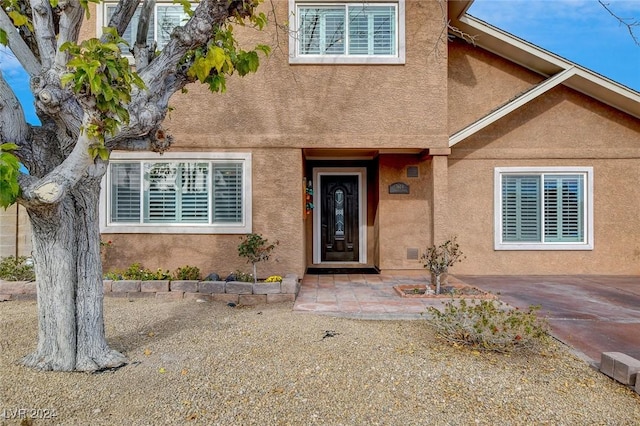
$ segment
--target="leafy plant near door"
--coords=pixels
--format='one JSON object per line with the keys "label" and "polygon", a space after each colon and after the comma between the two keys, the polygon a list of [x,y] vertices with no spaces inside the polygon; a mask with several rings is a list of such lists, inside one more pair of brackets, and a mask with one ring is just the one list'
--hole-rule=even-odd
{"label": "leafy plant near door", "polygon": [[435,294],[440,294],[441,288],[441,279],[442,275],[448,272],[449,267],[453,266],[456,262],[461,262],[463,258],[463,254],[459,247],[455,236],[438,246],[433,245],[427,249],[425,254],[422,255],[421,259],[425,262],[424,267],[430,271],[435,282]]}
{"label": "leafy plant near door", "polygon": [[252,233],[245,236],[241,237],[242,242],[238,246],[238,255],[246,258],[248,263],[251,263],[253,268],[253,273],[254,283],[257,283],[257,264],[260,262],[267,261],[270,257],[272,252],[279,243],[276,239],[275,243],[270,244],[268,240],[264,238],[259,234]]}

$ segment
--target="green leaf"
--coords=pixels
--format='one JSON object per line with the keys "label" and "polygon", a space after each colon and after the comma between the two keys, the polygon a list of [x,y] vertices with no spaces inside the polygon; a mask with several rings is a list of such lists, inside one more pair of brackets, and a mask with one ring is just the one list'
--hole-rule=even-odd
{"label": "green leaf", "polygon": [[190,17],[193,16],[194,12],[191,6],[191,2],[188,0],[174,0],[173,3],[181,5],[185,14]]}
{"label": "green leaf", "polygon": [[0,145],[0,206],[6,209],[9,206],[15,202],[20,193],[20,189],[18,181],[20,163],[18,159],[11,151],[18,150],[18,145],[11,143],[5,143]]}
{"label": "green leaf", "polygon": [[212,66],[219,72],[222,72],[224,66],[227,60],[227,56],[224,50],[220,47],[213,45],[215,46],[211,46],[207,54],[207,60],[211,62]]}
{"label": "green leaf", "polygon": [[270,54],[271,50],[270,46],[262,44],[257,44],[259,45],[256,45],[255,49],[260,51],[264,53],[267,57]]}
{"label": "green leaf", "polygon": [[13,11],[8,12],[9,17],[12,19],[14,26],[18,27],[23,26],[28,24],[28,19],[27,17],[16,10],[11,10]]}
{"label": "green leaf", "polygon": [[0,28],[0,44],[7,46],[8,44],[8,37],[7,32]]}
{"label": "green leaf", "polygon": [[100,158],[104,161],[107,161],[109,158],[109,152],[107,148],[103,147],[102,147],[98,149],[98,154]]}

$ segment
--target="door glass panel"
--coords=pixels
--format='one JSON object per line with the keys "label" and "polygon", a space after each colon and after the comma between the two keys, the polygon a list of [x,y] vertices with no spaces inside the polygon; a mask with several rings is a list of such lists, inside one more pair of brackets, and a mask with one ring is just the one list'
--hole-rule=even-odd
{"label": "door glass panel", "polygon": [[341,188],[335,191],[335,229],[336,229],[335,233],[336,237],[344,237],[345,226],[344,221],[344,192]]}

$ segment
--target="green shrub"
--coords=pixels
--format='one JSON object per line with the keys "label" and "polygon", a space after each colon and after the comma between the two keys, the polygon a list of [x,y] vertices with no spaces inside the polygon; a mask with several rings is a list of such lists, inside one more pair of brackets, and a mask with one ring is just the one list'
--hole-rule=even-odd
{"label": "green shrub", "polygon": [[107,272],[105,273],[104,274],[104,279],[109,280],[122,280],[124,279],[121,272]]}
{"label": "green shrub", "polygon": [[201,280],[201,273],[199,267],[193,266],[185,265],[187,266],[177,268],[173,275],[172,279],[177,280]]}
{"label": "green shrub", "polygon": [[246,282],[254,282],[254,276],[251,274],[245,273],[241,271],[238,270],[234,272],[235,277],[235,281]]}
{"label": "green shrub", "polygon": [[167,280],[171,278],[171,273],[167,270],[165,271],[159,268],[154,272],[146,268],[139,263],[133,263],[124,271],[118,271],[105,273],[104,276],[106,279],[119,280],[140,280],[144,281],[155,280]]}
{"label": "green shrub", "polygon": [[545,345],[548,341],[548,333],[549,327],[547,321],[537,317],[536,313],[541,307],[531,305],[525,312],[518,309],[509,309],[504,303],[493,300],[476,300],[468,303],[465,299],[460,299],[457,303],[447,301],[443,313],[433,307],[426,309],[432,318],[431,322],[434,326],[438,335],[450,343],[471,346],[476,349],[504,353],[522,349],[535,350]]}
{"label": "green shrub", "polygon": [[35,281],[35,273],[32,261],[25,256],[20,256],[17,258],[14,256],[8,256],[0,260],[0,279],[11,281]]}

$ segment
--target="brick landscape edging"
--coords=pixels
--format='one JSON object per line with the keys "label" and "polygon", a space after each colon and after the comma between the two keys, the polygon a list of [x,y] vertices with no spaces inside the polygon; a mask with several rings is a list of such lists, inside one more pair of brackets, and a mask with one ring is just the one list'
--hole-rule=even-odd
{"label": "brick landscape edging", "polygon": [[[172,281],[166,280],[148,281],[126,280],[103,280],[104,295],[108,297],[139,298],[154,298],[164,300],[179,300],[183,299],[213,301],[246,305],[253,305],[265,303],[274,303],[294,301],[300,287],[297,274],[287,274],[281,283],[262,283],[256,284],[234,281],[194,281],[180,280]],[[0,302],[5,301],[36,298],[36,282],[12,282],[0,280]]]}

